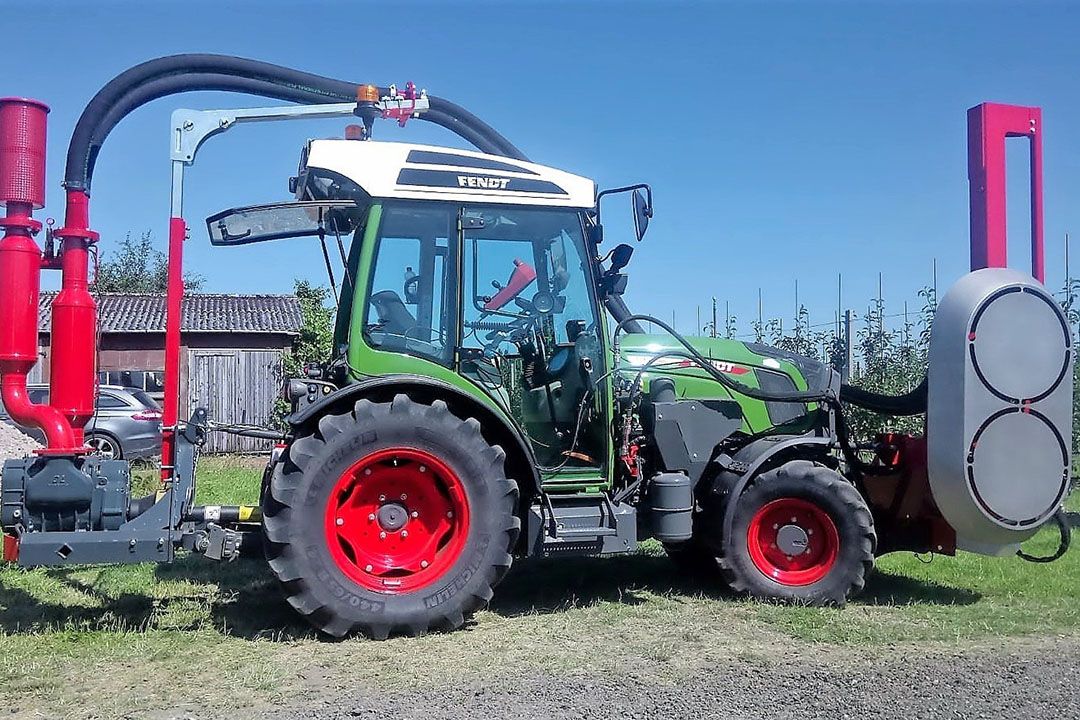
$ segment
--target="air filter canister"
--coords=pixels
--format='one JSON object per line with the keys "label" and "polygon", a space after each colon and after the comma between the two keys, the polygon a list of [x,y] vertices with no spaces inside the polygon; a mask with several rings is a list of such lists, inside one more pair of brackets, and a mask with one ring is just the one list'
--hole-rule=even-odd
{"label": "air filter canister", "polygon": [[43,208],[45,199],[46,119],[49,108],[41,102],[22,98],[0,98],[0,204],[21,203],[30,205],[35,209]]}
{"label": "air filter canister", "polygon": [[957,533],[958,548],[996,555],[1033,535],[1059,507],[1069,487],[1072,422],[1073,355],[1069,325],[1057,302],[1044,286],[1026,274],[1003,268],[988,268],[971,273],[956,283],[943,297],[934,319],[929,354],[927,429],[928,473],[933,496],[942,514]]}

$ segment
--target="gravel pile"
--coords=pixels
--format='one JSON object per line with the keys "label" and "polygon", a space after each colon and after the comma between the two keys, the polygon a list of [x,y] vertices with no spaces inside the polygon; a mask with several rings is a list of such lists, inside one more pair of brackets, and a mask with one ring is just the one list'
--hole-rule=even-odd
{"label": "gravel pile", "polygon": [[4,422],[0,422],[0,467],[6,459],[20,458],[39,448],[40,444],[14,426]]}

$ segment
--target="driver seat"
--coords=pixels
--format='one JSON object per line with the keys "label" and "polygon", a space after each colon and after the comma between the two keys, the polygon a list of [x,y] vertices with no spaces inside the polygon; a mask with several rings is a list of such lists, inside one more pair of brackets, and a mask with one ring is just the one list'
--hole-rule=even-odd
{"label": "driver seat", "polygon": [[398,294],[392,290],[384,290],[373,294],[370,300],[377,314],[383,330],[386,334],[405,336],[417,326],[416,320],[410,312]]}

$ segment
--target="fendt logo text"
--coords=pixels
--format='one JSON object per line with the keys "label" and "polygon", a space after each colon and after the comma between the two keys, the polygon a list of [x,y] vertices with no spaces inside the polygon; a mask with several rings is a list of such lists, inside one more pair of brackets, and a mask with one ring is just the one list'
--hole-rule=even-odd
{"label": "fendt logo text", "polygon": [[459,175],[458,178],[459,187],[480,188],[505,190],[510,182],[510,178]]}

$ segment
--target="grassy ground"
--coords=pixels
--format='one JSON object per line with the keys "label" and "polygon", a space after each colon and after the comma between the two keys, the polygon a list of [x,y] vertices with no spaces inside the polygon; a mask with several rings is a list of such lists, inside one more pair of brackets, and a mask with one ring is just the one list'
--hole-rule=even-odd
{"label": "grassy ground", "polygon": [[[169,567],[145,566],[63,570],[0,569],[0,707],[67,717],[142,716],[164,706],[225,712],[234,707],[263,708],[317,689],[322,693],[357,683],[386,687],[442,678],[488,677],[494,672],[636,672],[673,677],[728,655],[772,657],[780,647],[786,653],[821,653],[908,643],[984,642],[1002,635],[1076,634],[1080,625],[1080,609],[1073,600],[1080,575],[1080,553],[1072,552],[1053,566],[1030,565],[1014,558],[942,557],[928,563],[906,554],[882,558],[862,597],[841,611],[755,604],[727,596],[706,580],[681,577],[655,545],[624,558],[520,562],[498,590],[494,604],[463,632],[373,643],[359,639],[333,644],[316,639],[283,602],[262,563],[244,560],[224,567],[190,556]],[[200,464],[201,502],[254,501],[258,492],[258,465],[253,461],[209,459]],[[1048,531],[1031,543],[1033,552],[1053,549],[1055,539]]]}

